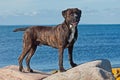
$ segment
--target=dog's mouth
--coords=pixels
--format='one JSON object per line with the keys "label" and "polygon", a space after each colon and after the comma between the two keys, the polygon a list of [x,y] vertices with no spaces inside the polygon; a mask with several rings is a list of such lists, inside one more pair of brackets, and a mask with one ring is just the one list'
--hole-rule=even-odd
{"label": "dog's mouth", "polygon": [[75,27],[78,25],[78,22],[72,22],[71,25]]}
{"label": "dog's mouth", "polygon": [[72,19],[70,23],[73,27],[76,27],[78,25],[79,21],[79,19]]}

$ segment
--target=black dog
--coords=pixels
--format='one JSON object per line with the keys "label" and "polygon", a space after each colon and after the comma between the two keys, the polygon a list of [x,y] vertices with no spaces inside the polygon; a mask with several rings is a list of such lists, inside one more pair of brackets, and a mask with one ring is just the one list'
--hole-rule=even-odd
{"label": "black dog", "polygon": [[63,53],[65,48],[68,48],[69,56],[69,60],[72,67],[75,67],[76,65],[73,61],[72,53],[73,51],[73,47],[78,35],[77,26],[80,20],[81,14],[81,10],[80,10],[77,8],[69,8],[69,9],[62,11],[62,14],[65,19],[63,23],[58,25],[55,27],[39,26],[34,26],[27,28],[19,28],[14,30],[14,32],[21,31],[25,31],[23,39],[23,49],[22,53],[19,58],[19,70],[22,71],[23,71],[23,66],[22,64],[23,60],[27,54],[26,60],[27,68],[27,69],[29,72],[33,72],[33,71],[30,67],[30,60],[33,55],[35,52],[38,45],[46,45],[51,46],[58,49],[59,53],[59,68],[61,72],[65,71],[65,70],[63,66]]}

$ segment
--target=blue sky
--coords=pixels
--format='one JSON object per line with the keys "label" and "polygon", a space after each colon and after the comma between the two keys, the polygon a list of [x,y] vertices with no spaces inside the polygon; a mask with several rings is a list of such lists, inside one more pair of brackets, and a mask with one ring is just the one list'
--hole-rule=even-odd
{"label": "blue sky", "polygon": [[51,24],[57,24],[62,23],[64,19],[63,18],[61,14],[62,10],[64,10],[68,8],[78,8],[82,10],[82,15],[81,19],[80,24],[120,24],[120,0],[0,0],[0,25],[34,25]]}

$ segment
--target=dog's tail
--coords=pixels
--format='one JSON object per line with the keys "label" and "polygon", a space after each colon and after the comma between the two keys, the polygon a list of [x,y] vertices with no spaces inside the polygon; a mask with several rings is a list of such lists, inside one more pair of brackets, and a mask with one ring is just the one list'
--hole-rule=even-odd
{"label": "dog's tail", "polygon": [[24,31],[29,28],[27,27],[25,28],[18,28],[13,30],[13,32]]}

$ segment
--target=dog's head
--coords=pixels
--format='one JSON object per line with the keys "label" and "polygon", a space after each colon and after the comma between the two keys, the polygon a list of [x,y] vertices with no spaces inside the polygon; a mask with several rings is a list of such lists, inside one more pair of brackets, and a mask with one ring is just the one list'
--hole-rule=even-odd
{"label": "dog's head", "polygon": [[69,8],[69,9],[62,11],[62,14],[65,19],[65,22],[69,25],[71,25],[75,27],[77,26],[80,20],[81,15],[82,11],[77,8]]}

